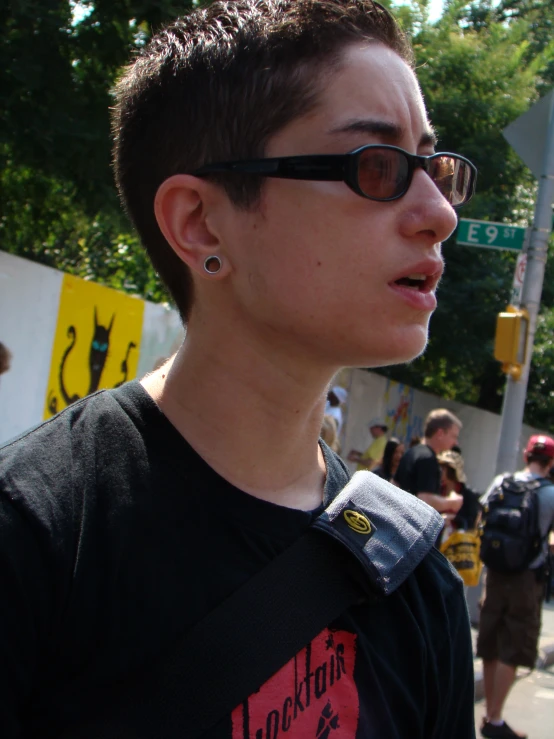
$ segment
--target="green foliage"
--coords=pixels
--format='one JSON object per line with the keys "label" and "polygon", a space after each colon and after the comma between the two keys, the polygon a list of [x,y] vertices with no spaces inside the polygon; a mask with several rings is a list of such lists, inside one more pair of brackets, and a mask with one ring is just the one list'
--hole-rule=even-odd
{"label": "green foliage", "polygon": [[[127,62],[133,49],[142,44],[153,28],[176,16],[191,6],[191,2],[128,0],[97,0],[77,4],[66,0],[14,0],[11,10],[5,7],[0,12],[0,111],[0,141],[9,144],[10,154],[16,166],[26,166],[72,184],[87,210],[93,213],[109,204],[115,206],[110,164],[109,107],[110,90],[121,66]],[[76,6],[80,14],[74,16],[72,11]]]}
{"label": "green foliage", "polygon": [[4,4],[0,10],[0,162],[2,194],[0,201],[0,248],[51,266],[156,300],[168,299],[119,206],[110,166],[111,150],[109,124],[110,90],[122,65],[127,62],[133,49],[141,46],[155,28],[192,6],[193,1],[96,0],[76,4],[67,0],[14,0],[10,11]]}
{"label": "green foliage", "polygon": [[531,369],[528,394],[526,404],[526,415],[528,419],[532,419],[533,423],[542,428],[549,429],[554,429],[554,308],[544,309],[538,319],[535,337],[534,352],[534,359]]}
{"label": "green foliage", "polygon": [[92,279],[155,301],[166,301],[167,297],[137,237],[131,232],[123,215],[118,209],[106,208],[93,215],[86,209],[82,208],[74,186],[66,181],[49,178],[41,172],[22,167],[14,168],[6,157],[7,165],[0,174],[0,188],[3,194],[3,205],[0,223],[0,241],[4,250],[87,279]]}

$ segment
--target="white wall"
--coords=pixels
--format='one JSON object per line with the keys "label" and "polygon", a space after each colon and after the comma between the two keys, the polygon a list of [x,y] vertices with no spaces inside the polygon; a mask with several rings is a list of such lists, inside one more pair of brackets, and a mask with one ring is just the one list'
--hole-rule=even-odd
{"label": "white wall", "polygon": [[162,304],[155,304],[147,301],[145,304],[140,354],[137,372],[137,377],[141,377],[157,368],[169,357],[175,353],[184,339],[185,332],[177,312]]}
{"label": "white wall", "polygon": [[[447,401],[435,395],[414,389],[402,384],[393,382],[375,373],[362,370],[352,370],[348,375],[342,374],[340,380],[350,390],[341,441],[344,458],[351,449],[365,450],[369,446],[370,438],[367,423],[373,417],[384,417],[389,424],[389,435],[395,435],[407,444],[413,435],[422,436],[424,419],[429,412],[436,408],[447,408],[457,415],[463,424],[459,442],[464,458],[468,484],[475,489],[484,491],[494,477],[500,429],[500,416],[480,409],[453,401]],[[524,425],[520,439],[520,450],[523,450],[530,435],[542,431]],[[523,458],[520,453],[519,466],[523,466]],[[354,465],[348,463],[352,470]]]}
{"label": "white wall", "polygon": [[12,353],[11,369],[0,376],[0,443],[7,440],[41,421],[45,400],[50,367],[52,347],[56,326],[63,273],[58,271],[0,251],[0,340]]}

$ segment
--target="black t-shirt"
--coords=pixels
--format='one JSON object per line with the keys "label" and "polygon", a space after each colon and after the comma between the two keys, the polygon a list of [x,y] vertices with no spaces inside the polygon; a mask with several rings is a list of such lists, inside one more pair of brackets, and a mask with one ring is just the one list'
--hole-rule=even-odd
{"label": "black t-shirt", "polygon": [[[54,418],[0,450],[0,735],[4,739],[54,739],[91,717],[112,686],[125,681],[172,650],[182,634],[304,532],[318,513],[294,510],[256,499],[227,483],[195,453],[136,381],[113,391],[103,391],[74,404]],[[206,739],[326,738],[357,739],[469,739],[474,737],[472,652],[462,585],[442,556],[433,550],[399,589],[384,599],[351,607],[227,718],[205,734]],[[325,447],[328,495],[343,487],[347,474],[336,456]],[[175,726],[175,738],[187,739],[187,725]],[[157,737],[129,731],[128,736],[152,739]]]}
{"label": "black t-shirt", "polygon": [[440,467],[435,452],[428,446],[424,444],[419,444],[407,450],[401,459],[394,480],[402,489],[415,495],[421,492],[439,494],[441,480]]}

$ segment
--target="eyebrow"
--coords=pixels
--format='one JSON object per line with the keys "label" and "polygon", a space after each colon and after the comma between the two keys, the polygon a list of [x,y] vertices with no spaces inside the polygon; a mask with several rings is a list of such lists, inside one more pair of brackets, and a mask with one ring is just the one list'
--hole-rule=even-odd
{"label": "eyebrow", "polygon": [[[329,131],[331,134],[342,133],[362,133],[380,136],[394,143],[401,141],[404,135],[404,129],[396,124],[385,121],[365,119],[356,119]],[[435,131],[430,127],[422,135],[419,142],[419,146],[431,145],[435,146],[438,140]]]}

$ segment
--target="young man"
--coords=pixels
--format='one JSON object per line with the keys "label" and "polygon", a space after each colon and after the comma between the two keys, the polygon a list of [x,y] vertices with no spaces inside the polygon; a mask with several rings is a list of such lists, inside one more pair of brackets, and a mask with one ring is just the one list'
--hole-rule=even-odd
{"label": "young man", "polygon": [[[489,568],[486,577],[486,586],[481,611],[477,647],[477,655],[482,657],[487,717],[482,721],[481,736],[502,739],[526,739],[526,734],[513,730],[502,718],[505,702],[515,679],[518,666],[535,668],[545,586],[545,564],[548,552],[548,532],[554,528],[554,485],[547,480],[550,471],[554,464],[554,438],[542,435],[534,435],[529,438],[524,454],[526,467],[515,474],[516,480],[542,479],[541,485],[536,492],[539,501],[540,531],[542,539],[540,552],[522,573],[500,573]],[[480,501],[486,506],[488,498],[500,483],[502,476],[498,476]]]}
{"label": "young man", "polygon": [[454,414],[445,409],[435,409],[428,414],[424,426],[424,439],[422,443],[409,449],[402,458],[394,479],[395,483],[404,490],[413,494],[427,503],[440,513],[453,518],[459,510],[463,502],[463,497],[452,491],[448,496],[440,496],[441,480],[441,473],[437,455],[450,449],[457,444],[462,423]]}
{"label": "young man", "polygon": [[[134,711],[121,718],[123,686],[174,656],[175,645],[210,612],[314,527],[328,526],[330,505],[349,480],[343,465],[318,439],[328,386],[341,366],[374,366],[409,360],[424,349],[442,267],[441,244],[457,225],[453,208],[472,196],[474,168],[454,153],[433,156],[435,139],[414,73],[410,47],[387,11],[368,0],[241,0],[212,4],[160,32],[140,53],[118,84],[114,114],[115,169],[122,198],[155,265],[171,291],[187,325],[187,339],[172,361],[141,381],[79,401],[42,426],[4,448],[0,456],[1,523],[0,556],[0,608],[1,737],[161,737],[158,726],[176,706],[184,706],[165,736],[191,738],[186,717],[195,700],[172,682],[169,696],[130,701]],[[432,546],[438,517],[419,502],[395,489],[390,511],[375,501],[375,514],[405,520],[381,551],[385,563],[408,540],[425,553],[416,567],[412,550],[401,562],[404,578],[393,587],[381,558],[364,565],[367,580],[377,584],[376,595],[350,607],[204,732],[207,738],[331,737],[347,739],[469,739],[474,736],[471,644],[461,582]],[[387,527],[346,509],[338,539],[361,561]],[[217,664],[210,638],[194,647],[232,682],[235,664]],[[292,597],[285,616],[292,624],[303,616]],[[252,632],[264,648],[273,645],[272,634]],[[195,686],[195,696],[212,690],[208,680]],[[82,732],[100,716],[101,730]]]}
{"label": "young man", "polygon": [[369,422],[368,426],[370,434],[373,440],[364,453],[354,450],[351,451],[348,456],[349,461],[358,463],[357,471],[372,470],[381,464],[387,440],[386,434],[388,430],[388,427],[384,420],[379,418],[374,418]]}

